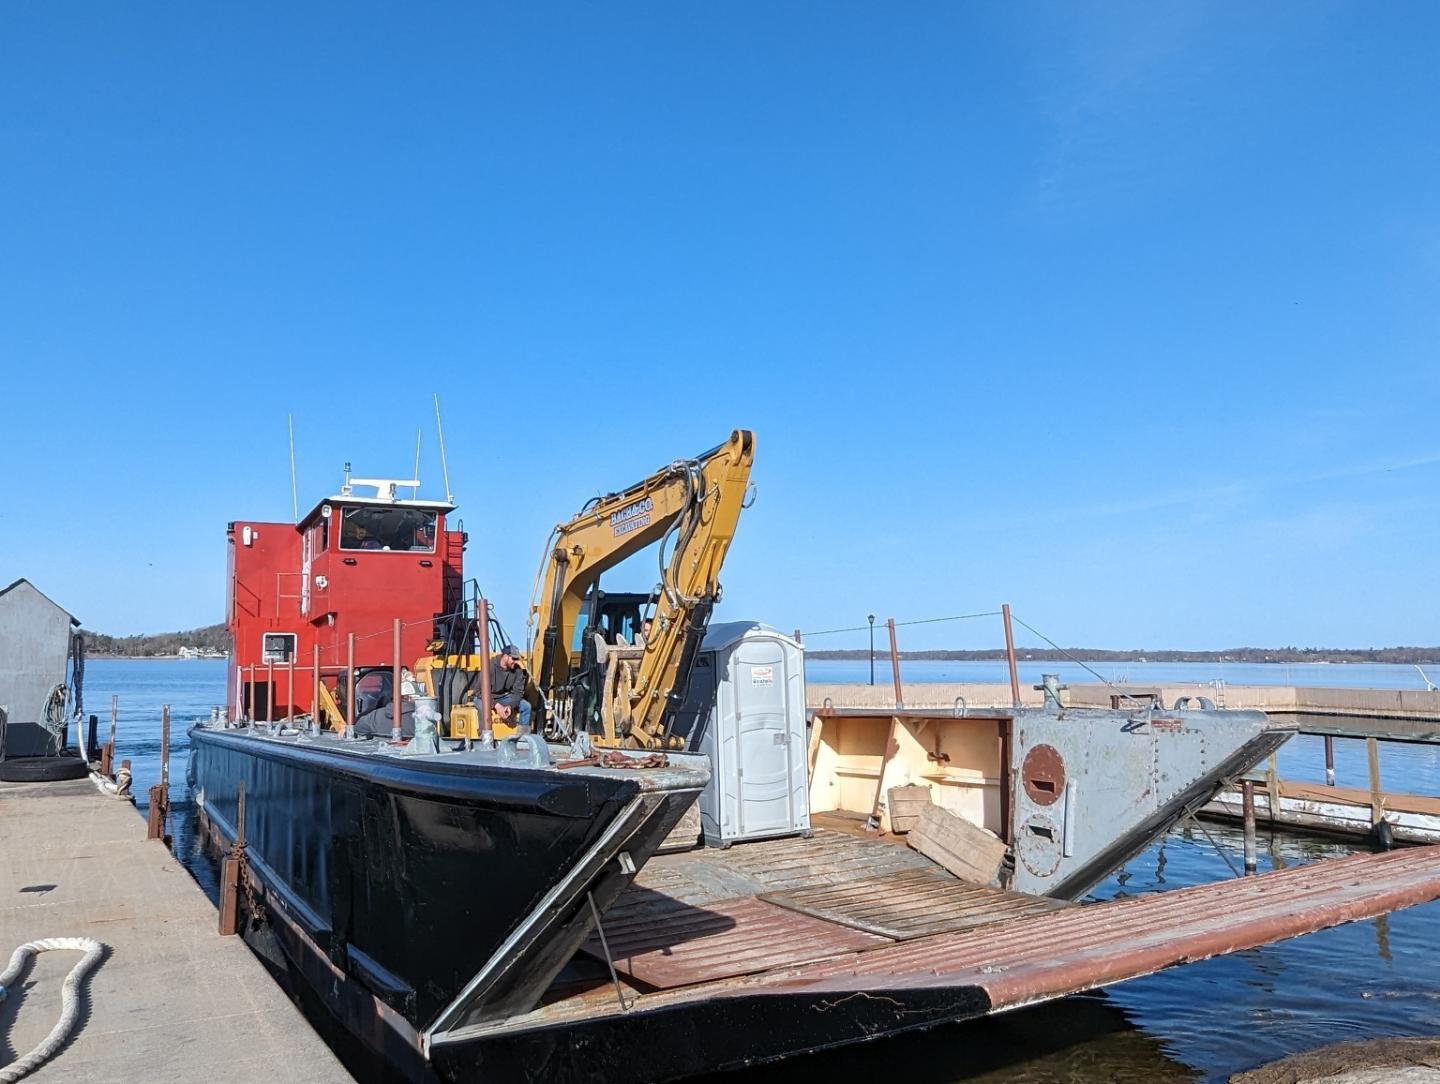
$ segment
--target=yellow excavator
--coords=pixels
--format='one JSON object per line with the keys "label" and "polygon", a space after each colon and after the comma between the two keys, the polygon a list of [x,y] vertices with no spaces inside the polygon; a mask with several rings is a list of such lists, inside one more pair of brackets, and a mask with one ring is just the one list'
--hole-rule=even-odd
{"label": "yellow excavator", "polygon": [[[576,516],[554,528],[537,576],[529,617],[531,644],[527,666],[554,734],[588,732],[596,745],[664,749],[684,744],[671,731],[713,607],[722,594],[718,576],[748,497],[755,436],[748,430],[735,430],[727,442],[692,459],[677,460],[627,489],[591,501]],[[636,596],[605,595],[597,586],[602,573],[658,541],[661,581],[649,601],[648,635],[634,628],[647,606],[635,606]]]}
{"label": "yellow excavator", "polygon": [[[568,521],[554,527],[537,575],[529,613],[531,647],[524,662],[529,675],[534,729],[552,739],[567,739],[585,731],[597,746],[668,749],[684,744],[671,732],[712,608],[722,594],[718,576],[747,498],[754,451],[754,433],[736,429],[727,442],[692,459],[677,460],[627,489],[592,500]],[[437,643],[437,653],[415,662],[415,679],[429,696],[443,684],[449,688],[446,732],[452,738],[477,738],[481,735],[478,672],[482,662],[479,654],[445,654]],[[652,594],[620,594],[599,589],[601,574],[658,541],[661,581]],[[514,726],[492,721],[496,739],[515,734]]]}

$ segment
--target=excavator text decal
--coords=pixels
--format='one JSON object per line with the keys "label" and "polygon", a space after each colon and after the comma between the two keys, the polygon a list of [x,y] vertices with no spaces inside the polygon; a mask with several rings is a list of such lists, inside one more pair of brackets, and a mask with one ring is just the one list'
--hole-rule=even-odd
{"label": "excavator text decal", "polygon": [[653,497],[645,497],[612,514],[610,520],[614,535],[619,537],[648,525],[651,521],[651,512],[654,507]]}

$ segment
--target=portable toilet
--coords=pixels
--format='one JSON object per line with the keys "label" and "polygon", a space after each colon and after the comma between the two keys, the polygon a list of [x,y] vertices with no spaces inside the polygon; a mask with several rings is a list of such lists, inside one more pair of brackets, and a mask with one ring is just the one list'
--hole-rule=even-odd
{"label": "portable toilet", "polygon": [[682,718],[688,732],[688,748],[709,756],[713,776],[699,800],[704,841],[711,846],[726,846],[738,841],[806,833],[810,830],[803,647],[797,640],[753,620],[710,625],[693,668]]}

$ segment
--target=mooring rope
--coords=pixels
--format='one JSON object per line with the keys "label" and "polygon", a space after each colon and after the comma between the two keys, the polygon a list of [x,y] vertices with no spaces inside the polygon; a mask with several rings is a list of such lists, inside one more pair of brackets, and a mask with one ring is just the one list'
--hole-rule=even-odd
{"label": "mooring rope", "polygon": [[43,951],[62,950],[80,951],[86,953],[64,979],[60,1019],[45,1040],[28,1053],[0,1070],[0,1084],[10,1084],[23,1078],[46,1061],[68,1040],[78,1019],[80,1009],[79,988],[86,975],[97,966],[105,954],[106,946],[91,938],[48,938],[23,944],[13,952],[8,968],[0,975],[0,1000],[4,1000],[8,989],[21,975],[29,958]]}

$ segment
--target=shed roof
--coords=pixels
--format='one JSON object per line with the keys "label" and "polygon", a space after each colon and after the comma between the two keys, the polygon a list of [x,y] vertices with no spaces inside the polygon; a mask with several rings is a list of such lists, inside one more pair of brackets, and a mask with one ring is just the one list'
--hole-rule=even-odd
{"label": "shed roof", "polygon": [[0,590],[0,598],[23,584],[29,587],[49,603],[68,617],[72,625],[77,627],[81,625],[80,620],[56,603],[36,587],[33,583],[22,577]]}

